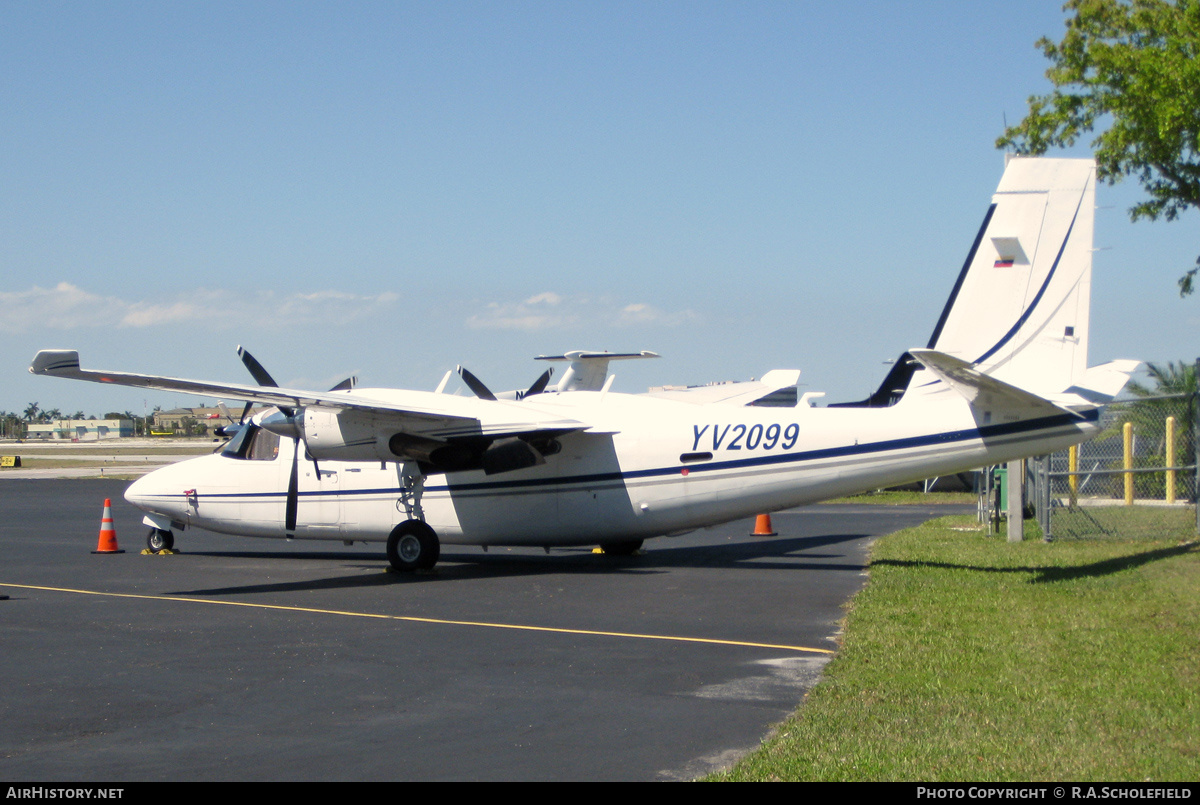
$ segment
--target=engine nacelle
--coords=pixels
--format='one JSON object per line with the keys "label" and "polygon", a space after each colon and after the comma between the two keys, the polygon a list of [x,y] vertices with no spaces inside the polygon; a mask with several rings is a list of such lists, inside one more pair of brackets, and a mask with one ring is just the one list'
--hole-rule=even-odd
{"label": "engine nacelle", "polygon": [[556,439],[547,436],[534,440],[512,437],[496,440],[481,436],[462,436],[451,442],[423,437],[419,433],[397,432],[395,419],[354,410],[330,409],[311,406],[305,409],[302,419],[305,443],[309,452],[315,460],[360,461],[419,461],[427,472],[454,472],[483,469],[488,475],[521,469],[545,463],[543,456],[556,454],[561,448]]}
{"label": "engine nacelle", "polygon": [[321,408],[310,406],[305,408],[303,416],[304,440],[310,454],[317,460],[360,461],[398,461],[417,456],[399,456],[392,452],[388,443],[395,430],[395,422],[375,415],[351,410]]}

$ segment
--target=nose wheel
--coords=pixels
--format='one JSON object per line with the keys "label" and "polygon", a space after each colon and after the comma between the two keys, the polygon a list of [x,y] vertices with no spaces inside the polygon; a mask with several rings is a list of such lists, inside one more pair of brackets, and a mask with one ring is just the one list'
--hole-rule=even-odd
{"label": "nose wheel", "polygon": [[146,541],[147,547],[151,552],[157,553],[164,550],[171,550],[174,545],[174,536],[172,530],[152,529],[148,533]]}
{"label": "nose wheel", "polygon": [[605,554],[615,556],[629,556],[635,554],[643,546],[643,540],[633,540],[613,541],[600,543],[601,548]]}
{"label": "nose wheel", "polygon": [[390,534],[387,543],[387,554],[390,564],[395,570],[405,572],[430,569],[437,563],[440,553],[440,543],[436,534],[424,521],[410,519],[397,525]]}

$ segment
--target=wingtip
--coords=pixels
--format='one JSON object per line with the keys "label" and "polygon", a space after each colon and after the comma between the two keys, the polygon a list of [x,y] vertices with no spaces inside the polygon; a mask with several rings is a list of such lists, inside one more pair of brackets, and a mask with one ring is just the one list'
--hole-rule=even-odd
{"label": "wingtip", "polygon": [[78,350],[41,350],[35,356],[29,368],[30,373],[37,375],[55,374],[73,370],[79,370],[80,366]]}

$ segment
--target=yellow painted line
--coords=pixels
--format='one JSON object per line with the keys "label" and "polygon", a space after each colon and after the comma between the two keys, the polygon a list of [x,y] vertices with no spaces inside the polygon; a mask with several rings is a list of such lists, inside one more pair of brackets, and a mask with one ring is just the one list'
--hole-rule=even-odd
{"label": "yellow painted line", "polygon": [[551,633],[679,642],[769,649],[833,655],[834,651],[828,649],[798,646],[680,636],[631,633],[561,628],[526,625],[454,620],[358,612],[302,607],[156,595],[120,593],[42,586],[14,584],[0,582],[0,587],[98,596],[116,598],[183,602],[295,612],[390,620],[429,624],[477,627]]}

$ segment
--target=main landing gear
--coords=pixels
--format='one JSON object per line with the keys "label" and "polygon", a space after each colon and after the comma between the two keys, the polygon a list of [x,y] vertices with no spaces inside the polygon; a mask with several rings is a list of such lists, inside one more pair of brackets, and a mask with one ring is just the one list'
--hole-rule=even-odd
{"label": "main landing gear", "polygon": [[397,571],[405,572],[431,569],[436,563],[440,555],[440,542],[434,530],[424,522],[424,514],[420,503],[424,486],[424,475],[415,463],[406,462],[401,469],[401,490],[397,506],[406,513],[408,519],[396,526],[391,532],[387,541],[387,556],[392,567]]}
{"label": "main landing gear", "polygon": [[436,533],[424,522],[417,520],[408,520],[396,526],[389,536],[387,543],[387,556],[393,568],[398,571],[428,570],[437,563],[440,553],[440,544]]}

